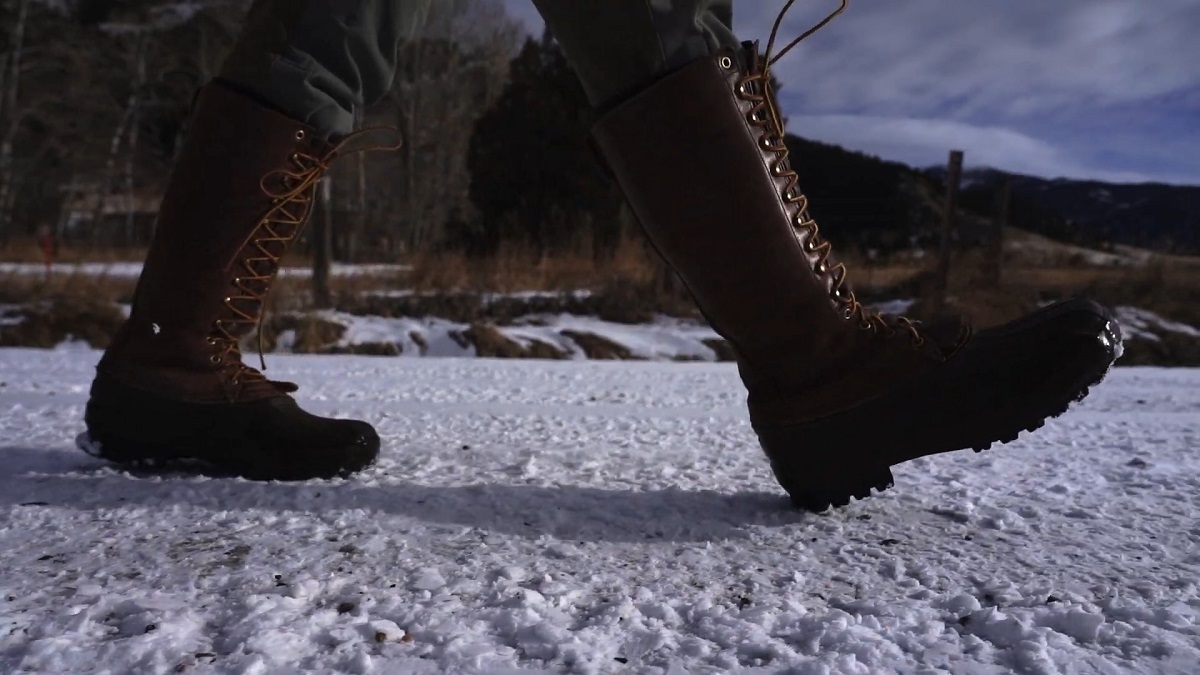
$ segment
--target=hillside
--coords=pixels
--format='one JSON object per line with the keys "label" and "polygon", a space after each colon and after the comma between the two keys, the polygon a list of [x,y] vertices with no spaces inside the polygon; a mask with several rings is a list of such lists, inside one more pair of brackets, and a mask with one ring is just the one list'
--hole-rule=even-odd
{"label": "hillside", "polygon": [[906,165],[847,150],[841,147],[788,135],[786,139],[792,166],[798,173],[801,188],[811,201],[811,211],[822,228],[822,234],[839,247],[850,245],[887,252],[936,245],[940,231],[942,187],[938,181]]}
{"label": "hillside", "polygon": [[[1013,225],[1073,243],[1096,245],[1105,244],[1125,244],[1167,253],[1200,254],[1200,186],[1179,186],[1160,184],[1117,184],[1094,181],[1041,178],[1014,174],[1012,178],[1013,200]],[[963,205],[976,211],[990,208],[1002,173],[993,169],[978,169],[964,172]],[[946,171],[940,168],[927,171],[926,175],[942,180]]]}
{"label": "hillside", "polygon": [[[939,238],[946,169],[941,167],[922,170],[825,143],[789,136],[786,141],[803,190],[812,199],[812,211],[826,234],[835,244],[889,252],[906,248],[935,246]],[[1009,226],[1068,243],[1108,249],[1115,245],[1133,246],[1163,253],[1200,254],[1200,187],[1153,184],[1119,184],[1013,175]],[[961,235],[971,238],[975,229],[990,222],[994,214],[998,185],[1003,174],[991,168],[965,171],[959,198]]]}

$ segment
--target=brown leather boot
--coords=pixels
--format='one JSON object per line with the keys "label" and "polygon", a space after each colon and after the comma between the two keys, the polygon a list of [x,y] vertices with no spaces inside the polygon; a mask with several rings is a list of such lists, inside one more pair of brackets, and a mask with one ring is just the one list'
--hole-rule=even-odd
{"label": "brown leather boot", "polygon": [[972,334],[970,327],[951,320],[928,324],[873,313],[858,302],[847,284],[845,267],[832,259],[829,243],[821,237],[789,163],[782,123],[756,43],[746,43],[741,50],[726,49],[666,77],[606,114],[594,129],[594,143],[612,171],[652,243],[686,283],[704,316],[735,350],[754,428],[780,482],[798,507],[819,511],[892,486],[891,466],[917,457],[1015,439],[1020,430],[1035,428],[1085,394],[1088,386],[1100,380],[1120,351],[1120,330],[1105,309],[1083,299],[1058,305],[999,329]]}
{"label": "brown leather boot", "polygon": [[350,149],[345,142],[335,145],[314,136],[313,130],[214,82],[198,93],[188,134],[160,209],[156,232],[133,300],[132,313],[100,360],[85,415],[87,431],[78,444],[86,451],[117,463],[200,461],[217,471],[255,479],[293,480],[341,475],[367,467],[378,454],[379,437],[366,422],[316,417],[300,409],[289,395],[298,388],[292,383],[272,381],[242,362],[239,342],[256,328],[283,255],[311,215],[317,182],[335,156]]}

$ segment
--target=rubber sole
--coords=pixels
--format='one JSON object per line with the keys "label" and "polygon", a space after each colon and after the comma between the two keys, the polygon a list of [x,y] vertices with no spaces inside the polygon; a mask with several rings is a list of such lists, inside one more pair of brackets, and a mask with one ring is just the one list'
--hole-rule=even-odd
{"label": "rubber sole", "polygon": [[348,476],[372,464],[378,454],[380,440],[374,428],[362,421],[320,418],[299,408],[292,398],[284,396],[241,403],[203,404],[172,400],[122,384],[100,374],[94,383],[85,412],[86,433],[77,436],[76,445],[86,453],[126,467],[154,471],[177,471],[215,476],[235,476],[255,480],[276,480],[287,481]]}
{"label": "rubber sole", "polygon": [[[981,452],[995,445],[1015,441],[1022,432],[1036,431],[1048,420],[1064,413],[1103,379],[1120,353],[1120,328],[1104,308],[1085,301],[1069,303],[1033,320],[1080,322],[1080,329],[1041,342],[1021,343],[1024,353],[1020,359],[1004,359],[1004,346],[1025,338],[1018,325],[983,336],[983,343],[961,359],[949,361],[922,378],[883,397],[834,416],[809,423],[756,428],[759,440],[771,463],[774,474],[796,508],[819,513],[893,487],[892,466],[920,457],[968,449]],[[1062,316],[1073,311],[1079,316]]]}

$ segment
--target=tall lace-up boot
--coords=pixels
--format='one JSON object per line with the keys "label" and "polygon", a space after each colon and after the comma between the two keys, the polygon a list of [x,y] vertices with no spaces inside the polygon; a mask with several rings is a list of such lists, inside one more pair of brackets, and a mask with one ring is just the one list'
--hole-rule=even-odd
{"label": "tall lace-up boot", "polygon": [[85,414],[86,431],[77,442],[83,450],[117,463],[174,463],[179,460],[207,463],[212,471],[263,480],[296,480],[341,475],[367,467],[377,455],[380,441],[374,429],[366,422],[318,417],[301,410],[289,395],[298,389],[293,383],[273,381],[243,362],[238,342],[255,330],[282,257],[311,215],[318,180],[336,156],[354,150],[355,134],[336,145],[314,136],[313,130],[215,82],[200,89],[194,106],[191,127],[160,209],[156,232],[135,293],[131,314],[98,364]]}
{"label": "tall lace-up boot", "polygon": [[594,143],[618,182],[650,240],[688,286],[703,314],[736,352],[740,375],[747,389],[751,423],[779,481],[796,506],[818,512],[892,486],[891,466],[922,456],[1010,441],[1063,411],[1102,378],[1120,351],[1120,328],[1106,310],[1082,298],[1053,306],[1000,328],[974,333],[968,325],[949,320],[926,324],[872,312],[859,303],[847,283],[847,269],[832,258],[789,161],[780,114],[770,85],[769,67],[774,35],[763,58],[755,42],[719,51],[661,79],[605,114],[594,129]]}

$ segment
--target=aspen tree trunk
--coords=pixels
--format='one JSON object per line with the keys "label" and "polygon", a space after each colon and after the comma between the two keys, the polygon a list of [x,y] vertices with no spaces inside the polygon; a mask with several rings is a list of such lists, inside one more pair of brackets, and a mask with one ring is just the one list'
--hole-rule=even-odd
{"label": "aspen tree trunk", "polygon": [[25,30],[28,14],[29,0],[20,0],[16,21],[12,28],[11,49],[5,60],[6,69],[4,73],[2,98],[0,98],[0,120],[9,120],[9,128],[0,142],[0,243],[5,242],[10,236],[16,192],[13,185],[15,177],[13,157],[14,151],[14,142],[21,118],[17,109]]}

